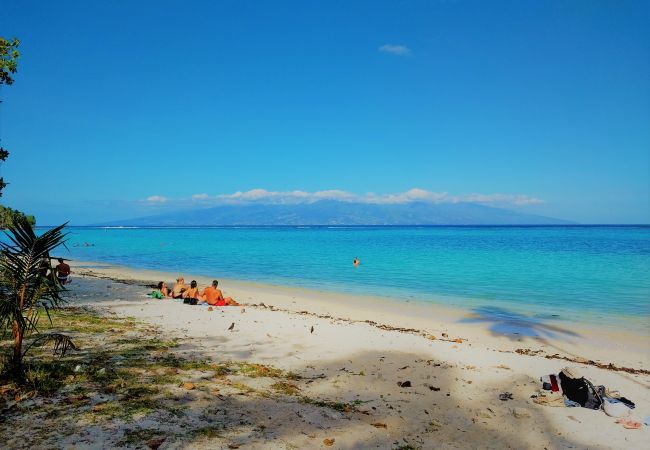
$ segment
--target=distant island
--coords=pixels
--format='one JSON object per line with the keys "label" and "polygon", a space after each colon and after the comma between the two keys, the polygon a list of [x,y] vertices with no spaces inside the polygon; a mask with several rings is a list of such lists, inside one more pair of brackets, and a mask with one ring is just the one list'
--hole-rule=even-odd
{"label": "distant island", "polygon": [[403,204],[374,204],[323,200],[311,203],[289,204],[261,204],[255,203],[217,206],[206,208],[199,208],[136,218],[92,224],[98,226],[255,226],[344,225],[532,225],[551,225],[572,224],[568,221],[472,203],[443,203],[415,202]]}

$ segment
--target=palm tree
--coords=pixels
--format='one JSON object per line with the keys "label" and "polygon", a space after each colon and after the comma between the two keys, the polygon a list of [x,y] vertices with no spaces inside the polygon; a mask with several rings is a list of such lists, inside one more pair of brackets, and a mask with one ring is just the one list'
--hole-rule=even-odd
{"label": "palm tree", "polygon": [[[50,252],[64,243],[66,234],[62,232],[66,224],[48,230],[38,237],[26,218],[21,217],[8,227],[5,242],[0,242],[0,332],[6,335],[10,329],[13,340],[13,354],[10,360],[8,374],[15,379],[21,379],[23,375],[23,358],[31,346],[54,340],[56,353],[62,354],[74,346],[69,337],[58,333],[38,334],[37,326],[41,309],[44,309],[49,319],[49,309],[57,307],[65,302],[60,293],[65,290],[56,277],[54,271],[50,270]],[[23,352],[23,340],[33,333],[37,333],[36,337]]]}

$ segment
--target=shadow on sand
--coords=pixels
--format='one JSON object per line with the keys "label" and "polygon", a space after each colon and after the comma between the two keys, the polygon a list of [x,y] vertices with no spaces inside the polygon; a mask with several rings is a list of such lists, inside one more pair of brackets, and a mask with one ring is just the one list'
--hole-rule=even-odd
{"label": "shadow on sand", "polygon": [[574,331],[554,324],[547,323],[548,319],[541,317],[529,316],[500,307],[494,306],[483,306],[472,309],[473,315],[458,321],[461,323],[483,323],[488,324],[488,330],[494,335],[503,336],[516,341],[521,336],[540,339],[544,341],[548,339],[560,339],[568,337],[580,337],[580,335]]}
{"label": "shadow on sand", "polygon": [[[23,438],[25,447],[36,444],[53,429],[66,431],[49,443],[92,446],[106,440],[116,446],[144,448],[149,438],[166,437],[165,448],[324,448],[325,439],[335,439],[333,448],[353,449],[480,448],[588,448],[587,434],[562,435],[548,415],[555,411],[532,405],[528,399],[531,389],[539,383],[526,375],[510,373],[508,368],[493,368],[507,374],[506,378],[487,376],[471,365],[450,363],[433,350],[398,351],[389,347],[311,361],[291,369],[300,377],[296,379],[253,378],[234,372],[221,377],[215,375],[212,365],[241,360],[281,365],[282,361],[260,361],[244,349],[235,334],[202,337],[200,347],[194,339],[182,339],[176,348],[150,350],[155,339],[163,340],[164,332],[145,326],[144,334],[126,334],[119,339],[131,346],[126,350],[97,334],[103,345],[89,346],[79,358],[100,362],[102,368],[115,359],[122,360],[122,370],[132,373],[131,386],[117,388],[97,401],[91,393],[77,401],[72,395],[59,404],[52,404],[43,429]],[[499,308],[475,309],[476,316],[464,321],[488,323],[492,332],[501,336],[516,333],[541,338],[577,336],[574,332]],[[74,295],[81,301],[92,299],[92,303],[102,308],[115,301],[111,282],[93,280],[78,287]],[[153,396],[150,406],[134,395],[145,395],[152,386],[152,377],[171,376],[164,395]],[[143,407],[125,421],[96,413],[96,409],[113,407],[118,418],[123,405],[132,403]],[[27,408],[6,416],[5,438],[22,425],[28,412]],[[118,292],[125,301],[141,301],[140,289]],[[106,384],[116,384],[121,378],[96,381],[93,390],[101,393]],[[497,396],[506,389],[514,394],[514,400],[502,403]],[[193,370],[183,370],[183,358],[195,362],[210,361],[205,365],[192,363]],[[130,355],[140,365],[129,368],[122,358]],[[191,380],[197,387],[187,391],[178,383]],[[31,414],[42,415],[44,406],[33,405]],[[407,380],[411,383],[407,389],[397,384]],[[524,416],[513,414],[515,408],[523,410]]]}

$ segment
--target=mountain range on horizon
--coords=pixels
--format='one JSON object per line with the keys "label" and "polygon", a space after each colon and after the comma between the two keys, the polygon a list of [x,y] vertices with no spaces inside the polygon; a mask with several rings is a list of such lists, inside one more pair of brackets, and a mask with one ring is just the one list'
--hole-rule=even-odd
{"label": "mountain range on horizon", "polygon": [[569,221],[473,203],[443,203],[415,202],[400,204],[380,204],[347,202],[328,200],[322,200],[310,203],[286,204],[265,204],[255,203],[222,205],[204,208],[189,209],[135,218],[92,224],[96,226],[255,226],[346,225],[536,225],[558,225],[574,223]]}

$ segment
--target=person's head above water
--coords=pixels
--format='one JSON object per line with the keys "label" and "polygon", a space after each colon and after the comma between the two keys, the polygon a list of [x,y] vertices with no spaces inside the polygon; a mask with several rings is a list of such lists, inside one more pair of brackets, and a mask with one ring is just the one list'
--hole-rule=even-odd
{"label": "person's head above water", "polygon": [[197,286],[197,282],[194,280],[192,280],[190,286],[192,288],[196,288]]}

